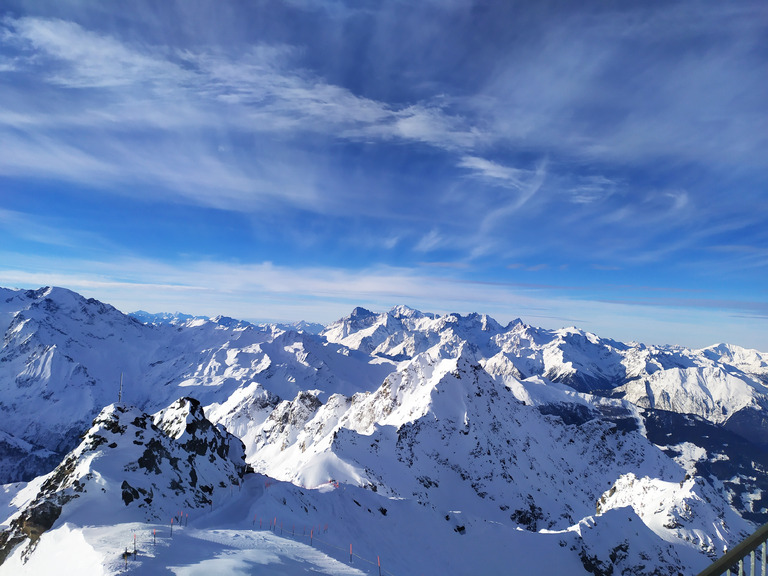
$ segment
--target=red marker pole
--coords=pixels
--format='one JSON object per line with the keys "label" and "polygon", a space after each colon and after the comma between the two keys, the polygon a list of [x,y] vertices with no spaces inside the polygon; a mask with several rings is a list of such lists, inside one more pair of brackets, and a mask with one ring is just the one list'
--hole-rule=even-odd
{"label": "red marker pole", "polygon": [[312,547],[313,533],[313,528],[310,533],[310,544]]}
{"label": "red marker pole", "polygon": [[185,513],[185,526],[189,525],[188,524],[188,513]]}
{"label": "red marker pole", "polygon": [[153,529],[153,546],[156,546],[156,529]]}
{"label": "red marker pole", "polygon": [[170,534],[172,538],[173,531],[173,528],[174,518],[171,519],[170,530]]}
{"label": "red marker pole", "polygon": [[352,563],[352,544],[350,543],[349,549],[350,563]]}
{"label": "red marker pole", "polygon": [[377,555],[378,568],[379,572],[379,576],[381,576],[381,567],[380,556]]}

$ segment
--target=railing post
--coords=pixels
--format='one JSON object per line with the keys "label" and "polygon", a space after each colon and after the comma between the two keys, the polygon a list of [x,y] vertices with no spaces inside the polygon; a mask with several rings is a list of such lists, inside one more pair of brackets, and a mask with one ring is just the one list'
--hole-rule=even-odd
{"label": "railing post", "polygon": [[[724,574],[731,576],[734,572],[733,568],[737,568],[739,576],[744,576],[745,572],[744,565],[744,561],[748,555],[757,550],[757,548],[762,546],[762,555],[763,553],[762,566],[763,576],[768,576],[766,572],[766,561],[768,558],[768,546],[765,545],[768,540],[768,522],[760,527],[752,534],[746,538],[732,549],[724,551],[723,555],[712,563],[709,567],[700,572],[698,576],[721,576]],[[753,568],[751,576],[756,576],[756,572],[754,568],[754,561],[750,561]]]}

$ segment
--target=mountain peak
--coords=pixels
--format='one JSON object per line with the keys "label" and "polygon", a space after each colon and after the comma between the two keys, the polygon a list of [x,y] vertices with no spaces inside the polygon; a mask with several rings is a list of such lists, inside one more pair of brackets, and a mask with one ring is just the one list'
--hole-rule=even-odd
{"label": "mountain peak", "polygon": [[398,305],[393,307],[389,310],[388,314],[396,318],[406,318],[410,319],[412,318],[416,319],[425,317],[426,316],[430,316],[432,315],[427,315],[420,311],[416,309],[410,307],[406,305]]}
{"label": "mountain peak", "polygon": [[350,315],[351,318],[359,319],[366,318],[377,315],[369,310],[365,308],[358,306],[353,309]]}
{"label": "mountain peak", "polygon": [[182,397],[176,401],[167,408],[160,411],[154,415],[154,424],[164,431],[171,438],[178,439],[186,433],[190,428],[194,429],[197,424],[205,420],[205,415],[202,407],[199,401],[193,398],[187,397]]}
{"label": "mountain peak", "polygon": [[[88,525],[97,524],[99,518],[109,517],[111,522],[155,520],[168,517],[179,509],[208,508],[215,491],[239,482],[246,470],[243,442],[208,421],[199,402],[190,398],[182,398],[153,417],[133,407],[121,403],[108,405],[98,415],[78,446],[67,455],[59,466],[42,480],[37,492],[10,523],[10,527],[0,535],[0,562],[18,545],[27,542],[25,555],[33,550],[40,535],[51,528],[60,515],[67,510],[67,521]],[[70,510],[69,503],[78,499],[79,505]]]}

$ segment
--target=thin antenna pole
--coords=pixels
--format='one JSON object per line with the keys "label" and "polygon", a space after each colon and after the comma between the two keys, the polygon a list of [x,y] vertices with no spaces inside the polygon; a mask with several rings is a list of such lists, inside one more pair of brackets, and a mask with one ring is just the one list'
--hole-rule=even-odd
{"label": "thin antenna pole", "polygon": [[119,394],[118,403],[121,403],[122,401],[123,378],[123,373],[121,371],[120,379],[120,383]]}

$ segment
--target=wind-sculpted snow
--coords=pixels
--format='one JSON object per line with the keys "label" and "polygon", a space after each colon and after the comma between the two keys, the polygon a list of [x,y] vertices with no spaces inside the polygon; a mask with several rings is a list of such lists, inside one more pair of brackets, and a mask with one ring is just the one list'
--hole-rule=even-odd
{"label": "wind-sculpted snow", "polygon": [[[254,528],[237,510],[258,514],[266,501],[271,514],[286,508],[297,522],[322,509],[354,527],[341,532],[370,543],[387,541],[386,551],[400,556],[399,567],[433,571],[416,546],[417,528],[432,530],[444,573],[476,574],[459,555],[483,550],[489,557],[508,558],[500,551],[540,547],[565,574],[673,574],[698,572],[712,556],[754,528],[741,515],[759,523],[768,519],[768,452],[760,440],[768,429],[766,390],[768,355],[724,344],[698,350],[612,341],[575,328],[545,330],[515,320],[504,326],[484,314],[426,314],[402,305],[382,314],[360,308],[322,330],[253,324],[230,318],[140,314],[145,324],[110,307],[60,288],[29,292],[3,290],[0,294],[0,318],[6,325],[0,360],[0,471],[11,482],[50,472],[17,490],[15,510],[4,526],[5,550],[18,562],[34,553],[34,539],[47,551],[55,531],[82,524],[95,505],[128,513],[125,522],[153,520],[183,508],[206,510],[215,529],[215,491],[229,487],[236,530]],[[243,460],[264,478],[261,489],[250,481],[253,502],[238,501],[231,488],[243,472]],[[122,375],[122,404],[114,405]]]}

